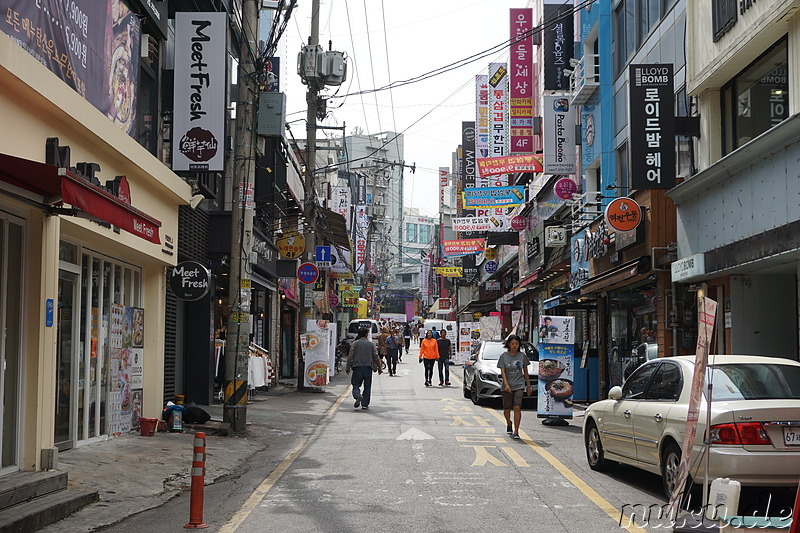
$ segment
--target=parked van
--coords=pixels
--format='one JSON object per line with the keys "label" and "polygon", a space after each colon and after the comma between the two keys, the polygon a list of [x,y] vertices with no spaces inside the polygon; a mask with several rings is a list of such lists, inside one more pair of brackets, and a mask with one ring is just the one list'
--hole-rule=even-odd
{"label": "parked van", "polygon": [[354,319],[349,324],[346,333],[346,338],[352,340],[356,338],[359,329],[363,327],[370,329],[370,337],[372,341],[377,343],[378,337],[380,333],[380,328],[378,322],[372,319]]}

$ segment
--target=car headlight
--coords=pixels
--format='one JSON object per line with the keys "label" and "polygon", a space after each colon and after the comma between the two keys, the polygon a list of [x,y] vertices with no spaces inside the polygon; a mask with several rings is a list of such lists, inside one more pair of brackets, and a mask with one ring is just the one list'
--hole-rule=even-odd
{"label": "car headlight", "polygon": [[501,377],[497,374],[490,372],[480,371],[479,374],[480,378],[485,381],[490,381],[499,382]]}

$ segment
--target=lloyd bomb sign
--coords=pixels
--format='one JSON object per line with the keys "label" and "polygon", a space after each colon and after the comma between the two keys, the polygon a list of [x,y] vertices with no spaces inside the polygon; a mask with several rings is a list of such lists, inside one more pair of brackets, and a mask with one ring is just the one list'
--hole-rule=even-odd
{"label": "lloyd bomb sign", "polygon": [[208,293],[210,284],[210,272],[206,267],[199,263],[194,261],[186,261],[176,265],[173,269],[169,279],[169,284],[171,289],[177,298],[188,301],[192,301],[201,299]]}

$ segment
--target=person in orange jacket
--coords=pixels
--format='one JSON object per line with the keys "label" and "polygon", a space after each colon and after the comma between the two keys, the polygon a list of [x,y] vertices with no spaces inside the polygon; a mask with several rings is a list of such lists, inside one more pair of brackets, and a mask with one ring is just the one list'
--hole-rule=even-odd
{"label": "person in orange jacket", "polygon": [[434,366],[436,362],[439,358],[439,354],[437,341],[433,337],[432,331],[428,330],[425,335],[425,338],[421,341],[419,361],[425,365],[425,386],[430,387],[432,378]]}

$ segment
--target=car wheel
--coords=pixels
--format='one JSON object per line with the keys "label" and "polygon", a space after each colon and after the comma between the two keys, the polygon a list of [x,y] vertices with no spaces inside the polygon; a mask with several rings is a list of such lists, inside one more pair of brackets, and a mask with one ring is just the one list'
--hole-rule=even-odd
{"label": "car wheel", "polygon": [[661,467],[663,489],[666,496],[670,498],[678,482],[678,475],[681,459],[681,450],[675,442],[671,442],[666,445],[662,454]]}
{"label": "car wheel", "polygon": [[477,385],[476,380],[473,380],[470,397],[473,404],[477,405],[481,405],[482,401],[479,397],[478,394]]}
{"label": "car wheel", "polygon": [[465,370],[463,374],[462,385],[463,397],[468,399],[471,398],[471,392],[468,386],[467,374]]}
{"label": "car wheel", "polygon": [[609,462],[605,459],[604,452],[598,428],[592,419],[587,422],[587,430],[585,436],[585,446],[587,458],[590,468],[597,471],[601,471],[608,468]]}

